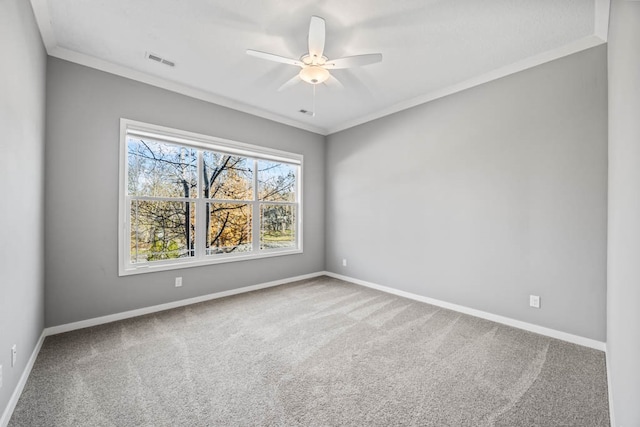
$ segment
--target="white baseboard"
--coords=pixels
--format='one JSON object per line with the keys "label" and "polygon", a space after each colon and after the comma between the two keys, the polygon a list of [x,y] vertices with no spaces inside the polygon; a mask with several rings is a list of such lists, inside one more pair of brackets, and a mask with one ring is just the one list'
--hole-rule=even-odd
{"label": "white baseboard", "polygon": [[325,272],[318,272],[259,284],[201,296],[138,309],[94,318],[52,327],[44,329],[34,349],[15,389],[0,419],[0,427],[7,427],[16,406],[33,368],[45,338],[49,336],[84,328],[113,322],[129,318],[185,306],[211,300],[272,287],[307,279],[311,279],[315,277],[323,276]]}
{"label": "white baseboard", "polygon": [[167,303],[128,311],[75,322],[46,328],[43,335],[48,336],[99,325],[130,318],[194,304],[202,302],[257,290],[277,286],[288,283],[312,278],[322,276],[326,272],[317,272],[308,274],[239,288]]}
{"label": "white baseboard", "polygon": [[44,329],[35,347],[19,381],[0,419],[0,427],[7,427],[7,426],[30,374],[45,339],[48,336],[121,320],[152,313],[234,295],[271,287],[293,282],[318,277],[326,274],[322,271],[244,287],[201,296],[153,306],[124,312],[51,327]]}
{"label": "white baseboard", "polygon": [[46,336],[43,331],[30,357],[16,386],[0,419],[0,427],[6,427],[8,424],[19,399],[28,379],[43,343]]}
{"label": "white baseboard", "polygon": [[607,348],[605,352],[606,369],[607,379],[608,397],[610,420],[610,427],[617,427],[615,420],[614,412],[613,399],[613,392],[611,380],[610,363],[610,356]]}
{"label": "white baseboard", "polygon": [[525,330],[603,351],[607,357],[606,365],[608,382],[609,406],[611,421],[611,425],[615,427],[608,355],[606,355],[606,344],[598,341],[551,329],[466,307],[403,291],[327,271],[322,271],[308,274],[220,292],[149,307],[124,312],[47,328],[43,330],[17,385],[0,419],[0,427],[7,427],[16,405],[25,386],[45,338],[48,336],[125,319],[229,296],[277,286],[288,283],[318,277],[324,275],[399,296],[422,302]]}
{"label": "white baseboard", "polygon": [[481,318],[514,327],[539,334],[569,342],[598,350],[606,351],[606,343],[583,337],[525,322],[479,310],[435,299],[388,287],[331,272],[323,272],[328,276],[395,295],[426,303]]}

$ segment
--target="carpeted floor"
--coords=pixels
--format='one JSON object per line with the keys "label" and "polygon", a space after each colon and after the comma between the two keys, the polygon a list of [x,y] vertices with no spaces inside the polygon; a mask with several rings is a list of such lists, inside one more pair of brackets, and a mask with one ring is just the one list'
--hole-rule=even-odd
{"label": "carpeted floor", "polygon": [[604,353],[326,277],[322,277],[58,335],[46,339],[9,426],[502,426],[609,426]]}

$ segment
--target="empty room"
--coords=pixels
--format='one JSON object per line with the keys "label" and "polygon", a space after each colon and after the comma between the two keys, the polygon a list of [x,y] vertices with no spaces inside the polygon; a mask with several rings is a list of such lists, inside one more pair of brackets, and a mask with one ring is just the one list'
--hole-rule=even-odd
{"label": "empty room", "polygon": [[0,302],[0,426],[503,426],[640,427],[640,47],[640,0],[338,1],[0,0],[0,180],[3,184]]}

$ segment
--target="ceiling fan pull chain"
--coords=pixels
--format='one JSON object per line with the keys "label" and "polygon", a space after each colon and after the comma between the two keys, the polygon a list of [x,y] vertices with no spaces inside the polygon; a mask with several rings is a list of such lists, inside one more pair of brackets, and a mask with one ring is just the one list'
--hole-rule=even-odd
{"label": "ceiling fan pull chain", "polygon": [[312,112],[312,117],[315,117],[316,107],[316,84],[312,85],[313,89],[313,95]]}

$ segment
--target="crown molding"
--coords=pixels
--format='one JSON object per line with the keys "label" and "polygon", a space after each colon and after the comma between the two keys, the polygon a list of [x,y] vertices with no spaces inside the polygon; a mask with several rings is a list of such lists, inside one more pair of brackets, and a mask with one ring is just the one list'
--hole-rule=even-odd
{"label": "crown molding", "polygon": [[393,114],[441,98],[475,87],[542,64],[603,44],[604,40],[596,36],[589,36],[552,50],[547,51],[506,66],[441,89],[392,105],[392,106],[328,129],[328,133],[332,134]]}
{"label": "crown molding", "polygon": [[56,46],[47,52],[54,57],[102,71],[147,84],[231,109],[314,133],[327,136],[326,129],[321,128],[287,118],[213,93],[185,85],[143,72],[139,71],[84,54]]}
{"label": "crown molding", "polygon": [[511,64],[447,87],[397,103],[391,106],[328,128],[318,127],[270,112],[229,98],[116,64],[58,46],[52,24],[47,0],[30,0],[45,48],[50,56],[79,64],[198,99],[279,123],[325,136],[335,133],[423,104],[551,61],[606,43],[608,35],[610,0],[594,0],[594,34],[573,42]]}

